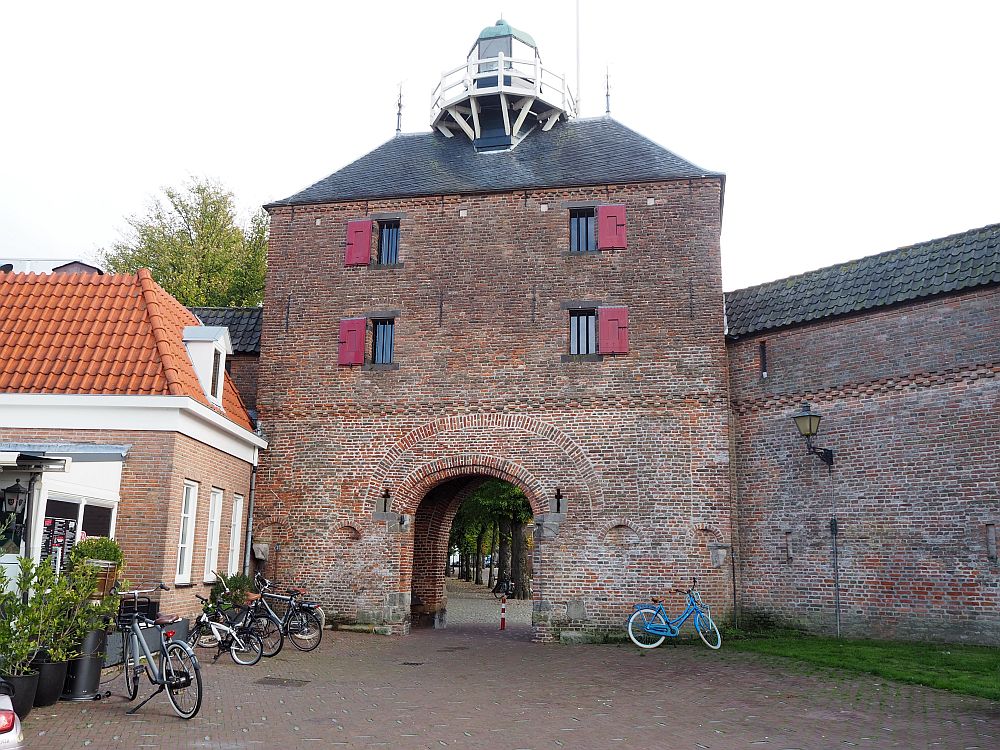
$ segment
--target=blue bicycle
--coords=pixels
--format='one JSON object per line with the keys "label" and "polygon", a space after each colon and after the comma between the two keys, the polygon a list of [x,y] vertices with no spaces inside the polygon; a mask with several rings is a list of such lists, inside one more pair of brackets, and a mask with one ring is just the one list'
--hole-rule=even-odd
{"label": "blue bicycle", "polygon": [[627,629],[630,640],[640,648],[649,649],[657,647],[668,637],[676,637],[681,627],[689,617],[694,616],[694,627],[703,642],[711,649],[720,649],[722,640],[719,630],[711,616],[709,607],[702,599],[696,588],[697,579],[693,578],[690,590],[673,589],[672,592],[686,596],[686,609],[675,619],[671,619],[663,607],[663,599],[652,598],[652,604],[643,603],[634,605],[634,610],[628,620]]}

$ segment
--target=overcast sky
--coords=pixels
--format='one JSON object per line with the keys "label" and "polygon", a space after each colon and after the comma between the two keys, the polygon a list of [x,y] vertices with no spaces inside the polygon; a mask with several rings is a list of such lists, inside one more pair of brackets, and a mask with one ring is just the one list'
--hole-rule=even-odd
{"label": "overcast sky", "polygon": [[[160,189],[198,175],[213,178],[234,192],[244,212],[310,185],[394,135],[396,86],[403,84],[403,130],[428,131],[430,94],[443,71],[461,64],[480,30],[502,16],[538,41],[543,63],[576,78],[574,0],[385,2],[54,2],[5,2],[0,10],[0,66],[4,79],[0,129],[0,258],[97,258]],[[642,2],[581,0],[582,116],[604,114],[604,69],[610,67],[612,116],[697,165],[728,174],[722,241],[724,287],[737,288],[1000,221],[1000,121],[997,116],[999,2]]]}

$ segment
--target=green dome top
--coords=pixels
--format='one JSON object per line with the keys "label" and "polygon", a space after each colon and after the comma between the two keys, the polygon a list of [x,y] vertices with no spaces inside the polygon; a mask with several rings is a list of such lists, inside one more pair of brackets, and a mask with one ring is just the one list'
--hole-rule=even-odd
{"label": "green dome top", "polygon": [[512,27],[502,18],[492,26],[486,27],[480,34],[477,41],[485,40],[507,36],[512,36],[520,41],[533,47],[537,47],[536,43],[530,35]]}

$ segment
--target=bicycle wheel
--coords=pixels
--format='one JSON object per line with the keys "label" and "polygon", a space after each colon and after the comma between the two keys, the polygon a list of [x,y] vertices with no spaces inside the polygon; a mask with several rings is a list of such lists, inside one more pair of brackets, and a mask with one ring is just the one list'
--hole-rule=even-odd
{"label": "bicycle wheel", "polygon": [[714,621],[709,614],[700,611],[695,613],[695,618],[694,620],[695,628],[705,645],[712,649],[720,649],[722,640],[721,635]]}
{"label": "bicycle wheel", "polygon": [[204,624],[197,624],[190,632],[188,636],[188,643],[195,648],[218,648],[218,639],[214,634],[210,627]]}
{"label": "bicycle wheel", "polygon": [[166,647],[166,657],[163,661],[168,697],[175,711],[181,718],[190,719],[198,713],[202,702],[202,682],[199,663],[188,645],[176,642],[169,642]]}
{"label": "bicycle wheel", "polygon": [[259,662],[263,654],[263,644],[261,638],[248,627],[244,627],[237,631],[230,642],[230,654],[233,661],[240,665],[251,666]]}
{"label": "bicycle wheel", "polygon": [[512,592],[513,588],[510,582],[505,580],[501,580],[496,585],[492,591],[496,599],[501,599],[504,595],[509,597]]}
{"label": "bicycle wheel", "polygon": [[630,640],[640,648],[651,649],[660,645],[665,639],[664,635],[648,631],[647,626],[665,627],[666,623],[663,617],[654,608],[642,608],[632,613],[628,620],[627,629]]}
{"label": "bicycle wheel", "polygon": [[278,654],[282,650],[284,639],[280,622],[276,621],[268,615],[258,615],[251,621],[251,630],[261,638],[263,645],[263,656],[268,657],[272,657]]}
{"label": "bicycle wheel", "polygon": [[292,614],[288,623],[287,633],[293,645],[301,651],[311,651],[319,645],[322,637],[322,622],[314,610],[305,610],[299,609]]}
{"label": "bicycle wheel", "polygon": [[123,656],[126,692],[129,701],[134,700],[138,693],[138,676],[137,669],[141,669],[138,664],[135,639],[130,631],[126,631],[125,635]]}

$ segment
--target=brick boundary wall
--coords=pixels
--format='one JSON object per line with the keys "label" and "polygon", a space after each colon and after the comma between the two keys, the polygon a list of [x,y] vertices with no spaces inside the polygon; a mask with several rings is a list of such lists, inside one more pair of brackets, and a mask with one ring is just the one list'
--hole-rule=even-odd
{"label": "brick boundary wall", "polygon": [[[728,344],[735,424],[742,605],[747,610],[829,633],[834,626],[830,517],[837,513],[843,626],[848,635],[1000,644],[1000,566],[988,550],[988,525],[1000,521],[1000,462],[991,425],[1000,406],[1000,289],[992,287],[749,336]],[[790,418],[805,400],[824,418],[815,444],[836,451],[832,473],[816,458],[809,455]],[[758,346],[767,344],[768,378],[761,378]]]}

